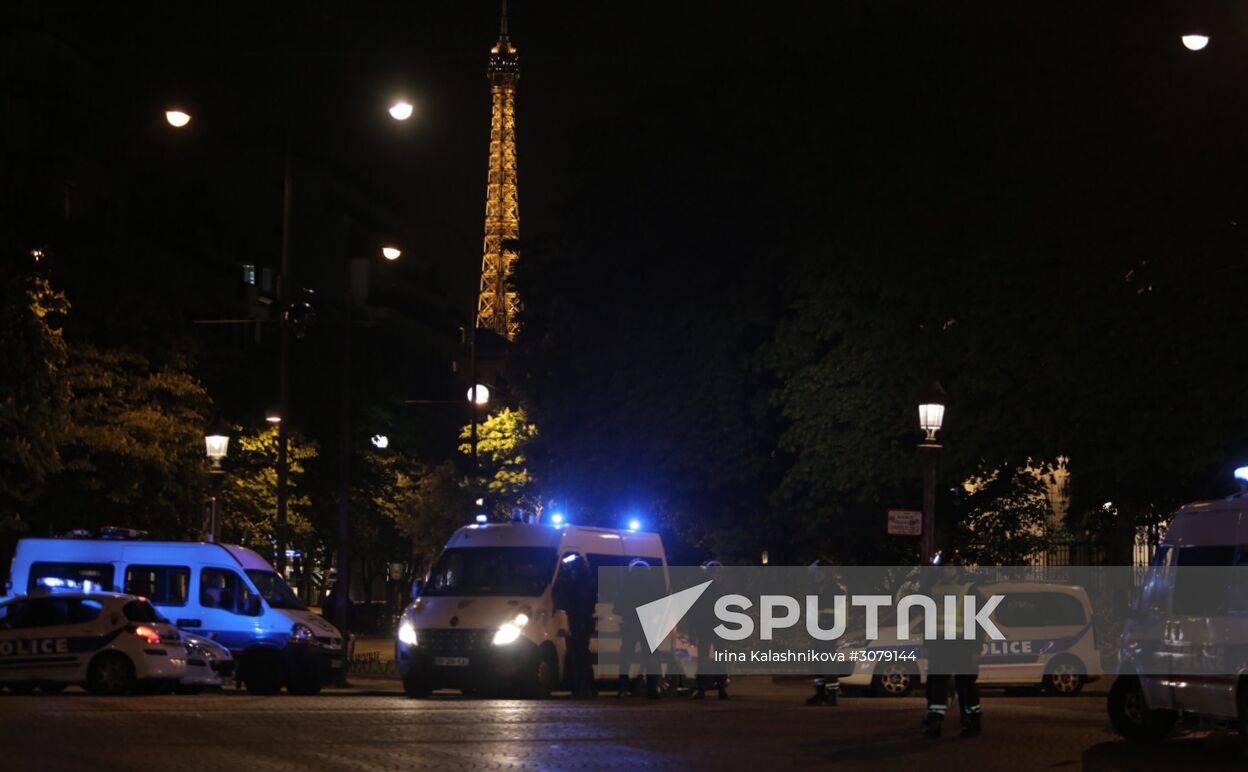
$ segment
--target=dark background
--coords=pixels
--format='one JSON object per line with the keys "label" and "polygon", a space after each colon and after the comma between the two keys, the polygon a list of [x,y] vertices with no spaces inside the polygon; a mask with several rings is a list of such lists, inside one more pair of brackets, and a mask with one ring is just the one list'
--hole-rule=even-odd
{"label": "dark background", "polygon": [[[1248,424],[1235,386],[1245,353],[1238,337],[1238,282],[1243,281],[1248,16],[1231,3],[773,3],[741,9],[723,3],[512,3],[511,33],[523,66],[518,101],[524,333],[508,359],[509,402],[528,406],[543,435],[531,456],[550,497],[598,523],[641,512],[713,553],[848,556],[878,533],[884,509],[916,504],[913,407],[924,385],[938,379],[950,393],[946,479],[1071,455],[1079,533],[1126,544],[1133,528],[1186,499],[1224,493]],[[190,353],[222,419],[254,419],[277,399],[270,325],[206,327],[192,322],[262,314],[238,283],[239,264],[274,268],[279,251],[283,136],[297,160],[291,273],[319,298],[322,331],[296,347],[293,399],[303,432],[332,439],[339,380],[334,319],[344,257],[369,257],[387,239],[403,243],[404,260],[369,267],[367,323],[353,372],[363,406],[375,406],[429,458],[450,457],[461,415],[397,408],[402,399],[458,399],[464,384],[461,328],[469,323],[479,269],[489,109],[484,57],[498,34],[495,3],[13,3],[2,12],[5,245],[48,247],[53,280],[74,302],[69,334],[142,348],[155,357]],[[161,114],[176,103],[195,116],[187,130],[171,132]],[[397,95],[415,103],[415,118],[398,125],[384,111]],[[1187,52],[1178,37],[1197,28],[1214,36],[1207,51]],[[1117,524],[1089,519],[1109,500],[1127,502]]]}

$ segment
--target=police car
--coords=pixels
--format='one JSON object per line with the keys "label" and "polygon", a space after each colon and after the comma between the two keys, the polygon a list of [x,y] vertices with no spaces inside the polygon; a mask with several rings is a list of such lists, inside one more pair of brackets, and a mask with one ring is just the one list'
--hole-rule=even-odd
{"label": "police car", "polygon": [[[1086,683],[1095,680],[1100,664],[1089,597],[1083,587],[1053,583],[1013,583],[982,584],[979,591],[985,595],[1001,595],[1003,599],[990,618],[1004,636],[1004,641],[984,641],[979,660],[979,683],[985,685],[1018,686],[1040,685],[1049,694],[1074,697]],[[845,651],[855,650],[856,663],[851,674],[840,679],[841,686],[869,688],[876,696],[905,697],[926,677],[926,664],[921,643],[923,621],[917,614],[912,621],[910,641],[898,641],[894,626],[883,626],[879,640],[852,639],[843,644]]]}
{"label": "police car", "polygon": [[182,631],[182,638],[187,654],[187,667],[177,691],[186,694],[194,693],[205,687],[212,688],[224,686],[234,672],[235,662],[228,649],[210,639]]}
{"label": "police car", "polygon": [[0,603],[0,686],[22,694],[37,687],[46,692],[57,692],[69,685],[81,685],[91,692],[102,694],[129,694],[141,685],[161,689],[174,687],[185,677],[187,653],[178,630],[166,621],[146,599],[129,595],[70,590],[41,592]]}

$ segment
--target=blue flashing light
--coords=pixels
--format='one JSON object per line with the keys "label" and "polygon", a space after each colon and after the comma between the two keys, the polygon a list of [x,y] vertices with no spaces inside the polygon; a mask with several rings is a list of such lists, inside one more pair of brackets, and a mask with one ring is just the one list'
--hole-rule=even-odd
{"label": "blue flashing light", "polygon": [[481,513],[476,515],[475,520],[478,524],[485,524],[488,522],[488,518],[486,514]]}
{"label": "blue flashing light", "polygon": [[1242,482],[1248,483],[1248,466],[1238,467],[1234,472],[1234,478]]}
{"label": "blue flashing light", "polygon": [[640,530],[641,526],[641,521],[635,518],[628,521],[628,531],[636,531]]}
{"label": "blue flashing light", "polygon": [[564,514],[556,512],[551,515],[551,521],[553,525],[558,526],[564,525],[565,521]]}
{"label": "blue flashing light", "polygon": [[67,586],[67,582],[65,580],[58,577],[44,577],[39,580],[39,584],[45,587],[52,588],[59,588]]}

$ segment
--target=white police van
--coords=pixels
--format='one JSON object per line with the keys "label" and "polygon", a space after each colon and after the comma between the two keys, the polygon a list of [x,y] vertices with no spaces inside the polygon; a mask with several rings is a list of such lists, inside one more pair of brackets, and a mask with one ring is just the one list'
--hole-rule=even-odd
{"label": "white police van", "polygon": [[140,685],[173,688],[185,677],[187,654],[178,630],[162,618],[153,606],[144,599],[129,595],[75,591],[46,590],[0,603],[0,685],[20,694],[39,688],[45,692],[58,692],[70,685],[82,685],[90,691],[102,694],[130,694]]}
{"label": "white police van", "polygon": [[[1041,686],[1049,693],[1066,696],[1078,694],[1100,669],[1091,604],[1083,587],[1050,583],[991,583],[979,586],[980,595],[1002,595],[1002,601],[989,617],[1005,637],[1001,641],[984,641],[979,662],[979,683],[995,685]],[[926,665],[921,644],[923,620],[917,613],[911,623],[911,641],[897,641],[895,624],[880,626],[881,639],[872,642],[847,640],[842,649],[869,653],[855,664],[852,673],[839,679],[844,687],[868,687],[878,696],[906,696],[926,677]],[[882,652],[899,652],[910,659],[881,657]]]}
{"label": "white police van", "polygon": [[332,673],[345,665],[343,637],[333,625],[307,610],[288,585],[257,553],[240,546],[206,543],[34,538],[19,540],[14,557],[7,594],[30,593],[49,583],[89,582],[106,590],[144,596],[179,628],[210,639],[226,647],[237,661],[239,678],[251,693],[273,694],[284,686],[293,693],[315,694],[331,679]]}
{"label": "white police van", "polygon": [[1238,493],[1225,499],[1190,504],[1178,509],[1156,552],[1122,630],[1119,657],[1119,673],[1109,693],[1108,708],[1113,727],[1131,741],[1154,742],[1164,739],[1180,718],[1238,729],[1242,740],[1248,747],[1248,493]]}
{"label": "white police van", "polygon": [[[439,688],[455,688],[470,694],[499,691],[544,698],[566,677],[566,639],[569,626],[566,613],[554,606],[565,563],[573,554],[587,561],[593,579],[600,567],[626,567],[638,560],[659,572],[664,588],[668,585],[667,559],[660,537],[656,533],[576,526],[552,526],[516,522],[465,526],[454,533],[424,582],[421,592],[401,617],[396,644],[396,659],[407,695],[420,698]],[[597,604],[597,630],[590,650],[615,663],[620,650],[620,619],[610,604]],[[617,664],[600,664],[595,667],[595,678],[613,678],[619,673]],[[660,654],[670,654],[670,643],[665,643]]]}

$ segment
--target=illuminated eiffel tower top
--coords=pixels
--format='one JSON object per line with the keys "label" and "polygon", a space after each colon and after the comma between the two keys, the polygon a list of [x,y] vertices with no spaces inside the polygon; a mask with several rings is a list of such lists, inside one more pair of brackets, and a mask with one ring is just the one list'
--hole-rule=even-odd
{"label": "illuminated eiffel tower top", "polygon": [[518,254],[516,250],[519,227],[515,125],[515,95],[519,72],[518,56],[508,37],[506,0],[502,0],[499,40],[491,50],[487,68],[492,104],[483,253],[476,322],[477,328],[490,329],[509,340],[514,340],[518,327],[519,297],[510,285]]}

